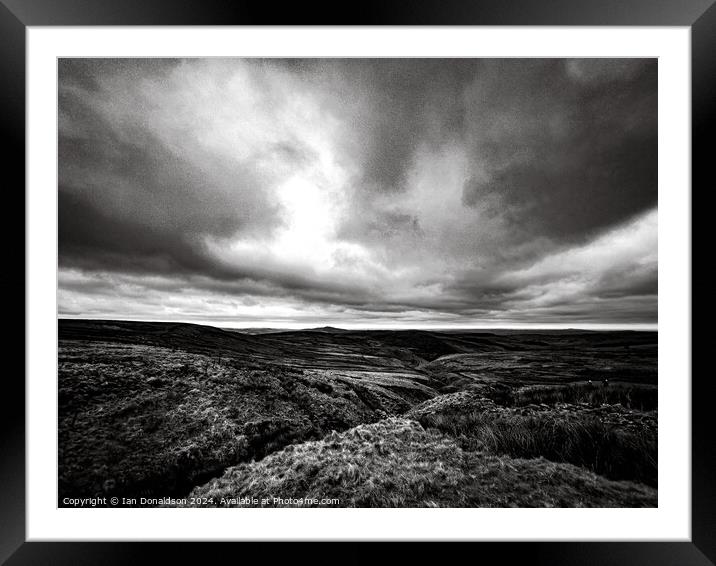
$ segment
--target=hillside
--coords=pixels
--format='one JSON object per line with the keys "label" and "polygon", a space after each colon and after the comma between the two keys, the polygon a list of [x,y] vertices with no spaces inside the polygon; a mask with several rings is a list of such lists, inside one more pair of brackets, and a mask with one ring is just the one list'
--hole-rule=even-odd
{"label": "hillside", "polygon": [[[489,469],[493,458],[534,459],[543,456],[559,467],[566,477],[575,475],[569,463],[616,480],[655,484],[656,392],[656,333],[517,333],[405,331],[358,331],[325,328],[250,334],[191,324],[60,320],[58,361],[59,455],[59,499],[68,496],[183,496],[237,465],[258,466],[275,453],[329,438],[335,433],[379,422],[371,434],[388,434],[387,446],[395,446],[388,418],[405,416],[442,436],[462,451],[460,473],[479,455]],[[593,466],[590,458],[603,459],[603,455],[555,450],[537,442],[517,449],[507,431],[553,430],[556,422],[579,446],[601,430],[607,446],[623,446],[623,457],[639,452],[644,460],[637,471],[616,464],[610,468]],[[503,444],[487,443],[487,431],[494,431],[502,430]],[[385,458],[403,458],[389,449]]]}

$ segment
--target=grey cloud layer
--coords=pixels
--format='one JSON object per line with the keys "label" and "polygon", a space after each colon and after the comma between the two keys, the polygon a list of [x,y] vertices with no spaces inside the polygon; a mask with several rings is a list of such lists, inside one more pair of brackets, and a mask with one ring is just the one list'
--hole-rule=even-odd
{"label": "grey cloud layer", "polygon": [[[260,318],[266,305],[274,309],[266,316],[307,319],[407,319],[422,322],[600,322],[635,323],[656,322],[657,64],[655,60],[520,59],[238,60],[101,60],[63,59],[59,67],[59,244],[61,313],[98,316],[194,317],[206,306],[207,318],[226,318],[235,304],[237,316]],[[315,187],[318,202],[329,203],[315,214],[331,216],[325,230],[306,243],[319,251],[293,259],[281,254],[279,243],[297,224],[285,192],[293,187]]]}

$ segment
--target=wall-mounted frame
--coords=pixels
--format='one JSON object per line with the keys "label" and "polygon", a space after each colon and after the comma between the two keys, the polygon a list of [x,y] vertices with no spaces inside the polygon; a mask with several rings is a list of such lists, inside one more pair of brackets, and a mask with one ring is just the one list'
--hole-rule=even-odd
{"label": "wall-mounted frame", "polygon": [[[689,27],[691,34],[692,149],[692,185],[705,185],[708,150],[707,138],[714,125],[714,101],[716,94],[716,9],[710,0],[683,2],[560,2],[547,4],[525,1],[510,3],[423,2],[407,8],[394,3],[377,2],[363,3],[352,19],[321,7],[291,6],[280,9],[248,3],[198,2],[175,3],[158,0],[125,3],[118,5],[78,0],[61,2],[4,0],[0,8],[4,108],[2,126],[8,144],[6,166],[11,170],[12,186],[24,185],[26,174],[24,165],[26,123],[26,28],[45,26],[244,26],[284,25],[417,26],[582,26]],[[710,437],[710,400],[713,388],[706,375],[695,373],[691,381],[692,403],[692,455],[691,542],[515,542],[481,543],[471,552],[479,552],[483,559],[504,560],[531,560],[540,564],[708,564],[716,561],[716,491],[713,443]],[[2,538],[0,542],[0,557],[10,564],[86,564],[134,562],[152,558],[142,543],[28,542],[26,534],[26,491],[25,412],[23,404],[7,402],[25,396],[25,387],[18,374],[9,376],[3,429],[3,458],[1,482]],[[310,560],[334,560],[339,553],[351,552],[356,563],[368,561],[375,552],[383,552],[375,543],[352,543],[349,551],[333,543],[306,551],[305,547],[289,544],[268,547],[267,543],[244,544],[240,549],[226,548],[226,544],[151,544],[152,549],[168,557],[222,559],[228,554],[256,560],[269,554],[276,559],[291,559],[298,553]],[[444,559],[444,547],[420,545],[416,549],[427,559]],[[694,332],[690,347],[700,342]],[[705,317],[701,310],[695,320]],[[24,206],[19,197],[16,206]]]}

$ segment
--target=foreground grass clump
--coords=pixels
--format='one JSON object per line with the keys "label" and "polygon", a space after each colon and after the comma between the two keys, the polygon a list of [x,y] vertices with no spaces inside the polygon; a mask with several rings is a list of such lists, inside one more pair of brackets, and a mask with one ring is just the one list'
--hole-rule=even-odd
{"label": "foreground grass clump", "polygon": [[258,462],[240,465],[227,471],[223,477],[193,491],[192,496],[213,498],[218,505],[220,498],[263,497],[301,497],[309,499],[339,498],[343,507],[400,507],[436,503],[449,491],[455,490],[464,479],[462,468],[462,452],[454,442],[435,432],[427,433],[415,422],[399,419],[388,419],[371,425],[361,425],[341,434],[333,432],[322,440],[288,447]]}
{"label": "foreground grass clump", "polygon": [[[333,433],[322,440],[287,447],[258,462],[245,463],[230,469],[221,477],[193,490],[190,497],[206,498],[215,506],[262,506],[261,499],[268,499],[266,506],[294,506],[275,499],[311,500],[308,506],[317,506],[314,500],[339,499],[341,507],[519,507],[552,506],[569,507],[656,506],[656,491],[648,487],[628,482],[613,482],[569,464],[560,464],[541,459],[528,460],[499,457],[480,450],[465,451],[452,439],[435,430],[427,431],[417,422],[399,418],[391,418],[369,425],[362,425],[340,434]],[[244,502],[252,498],[260,503]]]}
{"label": "foreground grass clump", "polygon": [[476,397],[466,391],[429,401],[411,410],[408,415],[418,420],[424,427],[436,429],[457,439],[464,448],[483,447],[492,453],[518,458],[531,458],[542,457],[557,462],[566,462],[583,467],[608,478],[642,482],[653,486],[657,486],[657,442],[655,416],[626,411],[621,406],[605,406],[597,409],[575,405],[560,404],[554,407],[512,408],[499,406],[488,399]]}

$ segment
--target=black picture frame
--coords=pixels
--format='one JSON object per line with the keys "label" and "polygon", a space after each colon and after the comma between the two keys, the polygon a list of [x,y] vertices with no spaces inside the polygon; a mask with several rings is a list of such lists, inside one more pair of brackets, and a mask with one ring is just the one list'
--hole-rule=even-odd
{"label": "black picture frame", "polygon": [[[487,1],[425,0],[403,3],[393,0],[367,0],[351,6],[296,3],[280,6],[274,3],[216,0],[19,0],[0,0],[0,88],[2,104],[0,126],[6,145],[4,153],[6,216],[19,216],[18,207],[25,209],[22,187],[25,183],[25,35],[27,26],[156,25],[516,25],[623,26],[689,26],[691,31],[692,81],[692,186],[700,186],[699,193],[707,191],[707,168],[711,159],[709,139],[715,130],[716,70],[716,0],[491,0]],[[25,427],[24,386],[20,371],[5,371],[0,434],[0,560],[12,566],[24,564],[82,565],[140,563],[162,557],[162,562],[197,559],[203,563],[259,560],[364,563],[386,553],[387,543],[322,543],[320,548],[306,547],[317,543],[195,543],[145,543],[25,542]],[[400,545],[401,562],[419,558],[426,561],[445,560],[453,550],[485,563],[573,564],[588,565],[704,565],[716,563],[716,469],[711,405],[714,391],[709,372],[696,373],[693,353],[706,351],[707,334],[697,332],[694,323],[708,318],[707,306],[692,315],[692,537],[690,542],[536,542],[465,543],[461,545],[428,544]],[[3,281],[7,295],[19,296],[19,285],[27,283],[13,271],[13,283]],[[11,244],[18,237],[14,228],[5,255],[20,264],[20,251]],[[692,219],[692,258],[697,244],[709,240],[697,237]],[[15,340],[26,337],[14,328]],[[8,356],[20,349],[7,348]],[[465,549],[464,544],[480,545]]]}

